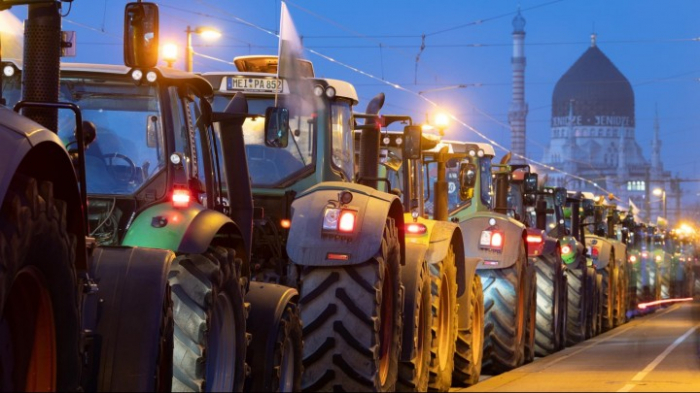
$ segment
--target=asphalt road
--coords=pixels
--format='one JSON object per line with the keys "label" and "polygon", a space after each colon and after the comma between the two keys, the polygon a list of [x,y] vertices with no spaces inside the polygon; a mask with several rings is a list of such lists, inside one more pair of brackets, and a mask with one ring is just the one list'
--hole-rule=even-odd
{"label": "asphalt road", "polygon": [[479,384],[467,389],[452,389],[456,392],[570,391],[609,392],[665,392],[669,391],[700,392],[700,302],[677,304],[643,317],[639,317],[622,326],[597,337],[545,358],[539,358],[530,364],[510,372],[493,377],[484,376]]}

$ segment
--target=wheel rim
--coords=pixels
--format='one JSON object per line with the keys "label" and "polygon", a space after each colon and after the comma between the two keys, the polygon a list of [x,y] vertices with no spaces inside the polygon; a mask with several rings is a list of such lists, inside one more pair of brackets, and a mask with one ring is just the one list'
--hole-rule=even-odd
{"label": "wheel rim", "polygon": [[280,381],[279,392],[292,392],[294,389],[295,364],[296,360],[292,341],[288,336],[285,340],[282,355],[282,362],[280,366]]}
{"label": "wheel rim", "polygon": [[422,371],[429,362],[430,360],[430,356],[429,352],[424,352],[426,341],[425,334],[431,334],[428,328],[428,323],[430,308],[430,288],[427,284],[421,294],[421,309],[419,313],[418,330],[417,354],[423,355],[416,364],[417,370],[417,375],[423,375]]}
{"label": "wheel rim", "polygon": [[394,308],[393,293],[394,295],[393,285],[389,269],[387,268],[384,273],[384,278],[382,288],[381,319],[381,329],[379,333],[380,343],[379,374],[382,387],[387,382],[390,366],[390,350],[394,332]]}
{"label": "wheel rim", "polygon": [[237,334],[233,309],[233,305],[229,298],[224,293],[220,293],[217,297],[211,322],[209,329],[209,333],[207,349],[206,386],[206,391],[232,391],[234,386],[235,374],[237,367],[237,358],[236,360],[237,347],[236,338]]}
{"label": "wheel rim", "polygon": [[439,312],[437,333],[438,339],[438,361],[441,369],[444,369],[452,358],[453,354],[450,350],[451,346],[452,313],[451,311],[450,284],[446,274],[443,274],[441,278],[441,284],[439,302]]}
{"label": "wheel rim", "polygon": [[[57,357],[54,316],[51,299],[42,274],[35,267],[27,267],[20,271],[12,285],[10,292],[0,324],[0,343],[10,343],[9,351],[4,351],[0,356],[0,380],[11,381],[15,383],[13,390],[36,391],[56,391],[56,355]],[[26,367],[26,374],[23,378],[17,374],[20,370],[13,370],[9,365],[15,363],[15,359],[19,359],[20,367]],[[3,370],[10,372],[14,375],[4,375]]]}

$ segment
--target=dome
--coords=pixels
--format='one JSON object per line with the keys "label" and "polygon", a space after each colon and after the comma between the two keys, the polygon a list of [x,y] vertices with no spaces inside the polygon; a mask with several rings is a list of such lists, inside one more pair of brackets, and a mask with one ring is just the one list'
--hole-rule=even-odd
{"label": "dome", "polygon": [[526,22],[524,18],[522,16],[519,8],[517,14],[514,18],[512,22],[514,29],[513,33],[515,34],[520,33],[524,33],[524,29]]}
{"label": "dome", "polygon": [[569,111],[571,105],[575,125],[588,126],[603,126],[634,127],[634,92],[628,80],[596,45],[594,40],[593,45],[578,59],[560,79],[555,86],[552,102],[552,126],[560,126],[568,123]]}

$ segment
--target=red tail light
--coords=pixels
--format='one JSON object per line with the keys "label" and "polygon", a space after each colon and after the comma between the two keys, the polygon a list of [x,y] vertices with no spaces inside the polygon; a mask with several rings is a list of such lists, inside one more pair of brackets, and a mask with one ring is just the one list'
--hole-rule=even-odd
{"label": "red tail light", "polygon": [[347,210],[341,212],[338,227],[338,231],[343,232],[350,233],[354,231],[356,218],[356,212]]}
{"label": "red tail light", "polygon": [[189,189],[174,189],[172,197],[172,203],[175,208],[185,208],[189,206],[191,199],[191,195]]}
{"label": "red tail light", "polygon": [[533,243],[538,244],[543,242],[543,240],[542,236],[536,235],[529,235],[526,237],[526,241],[529,243]]}
{"label": "red tail light", "polygon": [[503,236],[502,234],[498,232],[494,232],[492,235],[491,240],[491,247],[498,248],[502,247],[503,243]]}
{"label": "red tail light", "polygon": [[411,224],[406,224],[406,231],[410,234],[417,235],[421,235],[426,233],[427,232],[427,228],[424,224],[418,223],[409,223]]}

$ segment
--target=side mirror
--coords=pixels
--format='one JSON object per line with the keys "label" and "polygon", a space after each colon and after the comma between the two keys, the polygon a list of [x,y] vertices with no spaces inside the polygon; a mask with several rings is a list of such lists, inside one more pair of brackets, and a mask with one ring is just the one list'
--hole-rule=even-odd
{"label": "side mirror", "polygon": [[538,186],[538,175],[535,173],[528,173],[525,175],[524,184],[524,193],[527,194],[532,194],[537,192]]}
{"label": "side mirror", "polygon": [[476,181],[476,166],[471,163],[462,163],[460,166],[460,173],[459,177],[460,181],[460,191],[459,195],[461,200],[465,201],[473,197],[473,193]]}
{"label": "side mirror", "polygon": [[159,43],[159,19],[158,6],[154,3],[140,3],[128,3],[125,8],[124,23],[124,62],[126,66],[130,67],[151,68],[156,66],[158,61]]}
{"label": "side mirror", "polygon": [[160,133],[160,124],[158,116],[152,115],[147,115],[147,125],[146,129],[147,133],[146,137],[147,147],[154,148],[158,147],[158,136]]}
{"label": "side mirror", "polygon": [[281,148],[285,148],[288,146],[288,142],[290,130],[289,119],[290,117],[288,108],[274,107],[267,107],[265,115],[265,145],[269,147]]}
{"label": "side mirror", "polygon": [[422,128],[419,126],[406,126],[404,130],[403,159],[413,160],[417,160],[421,159],[422,145]]}

